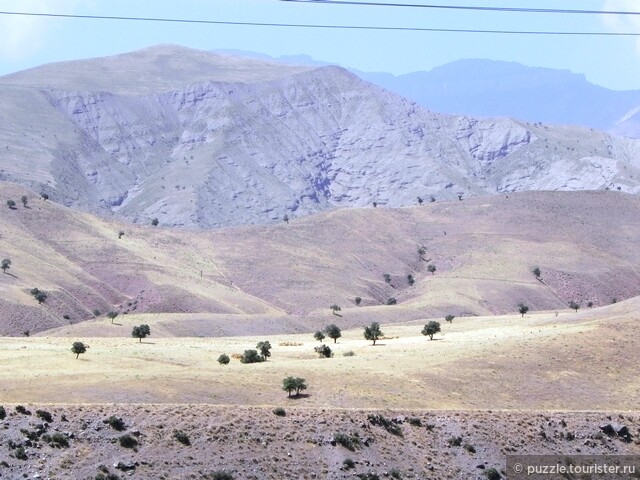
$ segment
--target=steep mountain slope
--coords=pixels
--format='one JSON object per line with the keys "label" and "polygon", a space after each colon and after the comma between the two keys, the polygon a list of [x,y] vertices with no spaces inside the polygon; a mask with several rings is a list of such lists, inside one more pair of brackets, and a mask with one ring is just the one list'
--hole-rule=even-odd
{"label": "steep mountain slope", "polygon": [[452,62],[427,72],[415,72],[395,77],[387,74],[357,73],[364,79],[383,86],[428,108],[440,112],[477,116],[506,116],[532,122],[582,125],[602,130],[609,130],[633,106],[640,104],[640,91],[614,91],[589,83],[584,76],[563,70],[529,67],[517,63],[476,59]]}
{"label": "steep mountain slope", "polygon": [[614,134],[631,138],[640,139],[640,105],[629,112],[616,124],[612,130]]}
{"label": "steep mountain slope", "polygon": [[[5,335],[39,331],[93,318],[94,308],[104,313],[112,309],[131,315],[148,312],[163,313],[140,321],[161,325],[154,331],[167,335],[208,336],[237,335],[261,332],[305,332],[316,328],[319,322],[339,322],[342,327],[355,327],[375,319],[386,322],[452,314],[479,315],[515,312],[517,302],[524,301],[534,310],[564,309],[570,300],[601,305],[640,294],[640,279],[635,268],[640,259],[640,199],[617,192],[532,192],[435,203],[401,209],[378,208],[342,209],[272,226],[228,228],[210,232],[186,231],[147,226],[124,226],[54,204],[16,186],[4,183],[0,188],[0,198],[18,200],[16,209],[0,208],[0,257],[12,259],[12,267],[0,276],[0,333]],[[36,287],[50,294],[41,306],[29,292]],[[333,316],[327,307],[336,302],[343,307],[342,317]],[[531,272],[535,265],[542,270],[542,281],[537,280]],[[114,334],[108,325],[91,336]],[[23,208],[18,199],[27,194],[29,208]],[[418,245],[426,248],[424,259],[418,258]],[[362,307],[354,307],[355,296],[362,297]],[[431,262],[438,268],[433,275],[426,267]],[[389,298],[395,298],[399,305],[385,306]],[[416,281],[411,287],[406,280],[410,273]],[[385,272],[391,275],[391,283],[383,281]]]}

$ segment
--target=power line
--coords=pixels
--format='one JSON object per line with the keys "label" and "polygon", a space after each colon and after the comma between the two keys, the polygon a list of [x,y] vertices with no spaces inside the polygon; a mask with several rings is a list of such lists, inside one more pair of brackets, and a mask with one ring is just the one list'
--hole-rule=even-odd
{"label": "power line", "polygon": [[314,4],[352,5],[361,6],[372,6],[412,8],[444,9],[457,10],[487,11],[504,12],[531,13],[576,14],[627,15],[640,15],[640,11],[620,11],[598,10],[561,9],[514,7],[469,6],[429,4],[388,3],[384,2],[359,1],[345,0],[279,0],[284,2]]}
{"label": "power line", "polygon": [[357,30],[403,31],[449,33],[460,33],[522,35],[584,36],[633,37],[640,37],[640,33],[626,32],[553,31],[519,30],[458,29],[454,28],[404,27],[377,26],[367,25],[346,25],[312,24],[281,23],[225,21],[167,18],[113,16],[62,14],[27,12],[16,12],[0,11],[0,15],[8,15],[42,17],[93,20],[124,21],[155,22],[193,24],[270,27],[324,29]]}

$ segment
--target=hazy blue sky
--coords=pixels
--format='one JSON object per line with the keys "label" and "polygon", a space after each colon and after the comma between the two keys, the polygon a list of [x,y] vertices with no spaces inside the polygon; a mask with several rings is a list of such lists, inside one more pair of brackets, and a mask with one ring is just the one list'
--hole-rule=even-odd
{"label": "hazy blue sky", "polygon": [[[334,62],[366,71],[386,71],[396,74],[425,70],[460,58],[485,58],[520,62],[526,65],[566,69],[585,74],[590,81],[614,89],[640,89],[640,37],[577,37],[496,35],[417,32],[396,32],[152,23],[23,17],[0,15],[0,75],[50,62],[116,54],[160,43],[173,43],[201,49],[238,49],[265,53],[274,56],[306,53],[316,59]],[[540,30],[613,31],[640,32],[640,16],[575,15],[469,12],[408,8],[393,8],[290,3],[272,0],[0,0],[0,10],[96,15],[164,17],[249,22],[300,23],[445,28]],[[408,0],[390,0],[395,3],[434,3],[448,5],[476,5],[587,9],[607,9],[640,11],[640,0]]]}

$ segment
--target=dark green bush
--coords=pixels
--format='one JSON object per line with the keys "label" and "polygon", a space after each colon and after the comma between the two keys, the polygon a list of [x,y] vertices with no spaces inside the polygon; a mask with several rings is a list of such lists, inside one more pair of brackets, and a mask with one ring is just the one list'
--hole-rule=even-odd
{"label": "dark green bush", "polygon": [[17,405],[14,410],[18,413],[25,415],[31,415],[31,412],[21,405]]}
{"label": "dark green bush", "polygon": [[118,438],[119,445],[125,448],[133,448],[137,446],[138,445],[138,441],[132,436],[128,434],[126,434]]}
{"label": "dark green bush", "polygon": [[407,420],[410,425],[416,427],[420,427],[422,426],[422,422],[420,418],[415,417],[411,417]]}
{"label": "dark green bush", "polygon": [[2,406],[0,406],[0,420],[2,420],[6,418],[6,411],[4,407]]}
{"label": "dark green bush", "polygon": [[356,433],[349,435],[341,433],[337,433],[332,437],[335,443],[344,447],[351,451],[355,451],[358,447],[359,448],[361,443],[359,435]]}
{"label": "dark green bush", "polygon": [[402,437],[403,435],[401,427],[397,424],[387,419],[381,414],[369,414],[368,417],[369,422],[373,425],[380,426],[384,428],[388,432],[394,435]]}
{"label": "dark green bush", "polygon": [[211,480],[233,480],[233,475],[229,472],[222,470],[224,471],[215,471],[208,475]]}
{"label": "dark green bush", "polygon": [[114,429],[118,431],[122,431],[126,429],[123,419],[113,415],[111,416],[105,420],[103,422],[109,425]]}
{"label": "dark green bush", "polygon": [[43,441],[47,442],[51,446],[55,448],[69,448],[69,441],[66,435],[61,433],[57,432],[52,435],[44,434],[42,437]]}
{"label": "dark green bush", "polygon": [[488,480],[501,480],[501,476],[499,472],[494,468],[491,468],[486,470],[482,473],[487,477]]}
{"label": "dark green bush", "polygon": [[25,461],[29,458],[24,448],[25,447],[17,447],[12,454],[14,458]]}
{"label": "dark green bush", "polygon": [[351,458],[347,458],[343,461],[343,465],[345,469],[350,469],[355,468],[355,463]]}
{"label": "dark green bush", "polygon": [[190,446],[191,445],[190,440],[187,434],[184,432],[180,430],[174,430],[173,433],[173,438],[174,438],[179,442],[186,446]]}
{"label": "dark green bush", "polygon": [[53,422],[53,418],[51,414],[47,411],[41,410],[36,410],[36,416],[49,423]]}
{"label": "dark green bush", "polygon": [[286,412],[284,408],[282,407],[277,407],[273,409],[273,413],[277,416],[286,416]]}
{"label": "dark green bush", "polygon": [[228,365],[230,362],[230,358],[229,356],[225,354],[221,354],[218,358],[217,360],[220,365]]}
{"label": "dark green bush", "polygon": [[258,363],[263,361],[263,357],[254,349],[248,349],[250,350],[246,350],[240,359],[241,363],[245,364]]}
{"label": "dark green bush", "polygon": [[458,447],[462,445],[462,437],[460,436],[452,436],[454,437],[450,437],[447,442],[450,447]]}

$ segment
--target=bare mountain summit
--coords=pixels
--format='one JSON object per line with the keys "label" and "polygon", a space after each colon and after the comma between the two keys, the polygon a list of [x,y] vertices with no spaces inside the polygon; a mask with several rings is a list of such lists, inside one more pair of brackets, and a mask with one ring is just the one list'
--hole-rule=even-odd
{"label": "bare mountain summit", "polygon": [[92,211],[111,212],[129,221],[145,223],[156,217],[165,225],[204,227],[272,222],[286,215],[298,216],[342,206],[390,205],[403,206],[424,200],[525,190],[574,190],[616,188],[632,193],[640,192],[640,141],[613,137],[587,128],[549,126],[504,119],[481,119],[432,113],[412,102],[366,82],[338,67],[308,68],[213,54],[168,45],[108,58],[50,65],[0,78],[0,180],[16,182],[43,191],[64,204]]}

